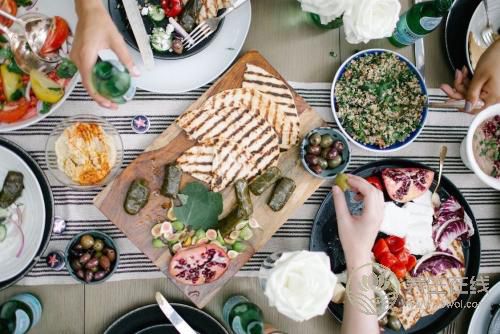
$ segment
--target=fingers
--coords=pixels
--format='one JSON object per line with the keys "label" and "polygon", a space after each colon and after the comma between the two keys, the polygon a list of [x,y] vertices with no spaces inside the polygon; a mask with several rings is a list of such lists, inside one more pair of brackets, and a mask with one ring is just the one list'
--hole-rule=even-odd
{"label": "fingers", "polygon": [[118,37],[113,39],[112,46],[113,51],[115,52],[118,57],[120,61],[128,70],[133,76],[139,76],[140,72],[135,65],[133,60],[123,39],[120,35]]}
{"label": "fingers", "polygon": [[481,91],[483,86],[489,78],[485,75],[476,74],[473,78],[467,91],[466,96],[467,103],[465,109],[466,112],[471,112],[474,105],[478,102]]}
{"label": "fingers", "polygon": [[442,84],[440,87],[445,93],[449,98],[457,100],[461,100],[465,98],[464,95],[458,92],[448,84]]}
{"label": "fingers", "polygon": [[82,83],[85,88],[92,99],[96,102],[101,106],[105,108],[117,110],[118,106],[114,103],[113,103],[102,96],[97,92],[92,84],[91,79],[92,75],[93,63],[91,62],[85,62],[81,64],[80,68],[80,72],[82,79]]}
{"label": "fingers", "polygon": [[363,178],[353,175],[349,175],[349,183],[354,190],[356,190],[363,195],[364,201],[364,208],[363,215],[366,213],[370,214],[382,210],[384,203],[383,193],[372,185],[367,181]]}
{"label": "fingers", "polygon": [[355,191],[361,193],[365,198],[373,189],[377,190],[370,183],[363,178],[362,178],[358,176],[348,174],[348,182],[351,187]]}
{"label": "fingers", "polygon": [[344,192],[337,186],[333,186],[332,190],[335,209],[338,223],[341,224],[342,222],[347,220],[351,216],[346,201]]}

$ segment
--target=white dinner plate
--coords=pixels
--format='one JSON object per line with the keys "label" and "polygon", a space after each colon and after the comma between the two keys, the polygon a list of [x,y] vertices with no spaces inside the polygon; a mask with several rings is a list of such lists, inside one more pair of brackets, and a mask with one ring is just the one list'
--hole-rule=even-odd
{"label": "white dinner plate", "polygon": [[[27,10],[20,8],[17,16],[21,16],[27,12],[39,12],[49,16],[60,16],[66,19],[72,31],[74,32],[76,27],[77,19],[74,6],[74,0],[39,0],[32,9]],[[65,88],[65,95],[60,101],[53,105],[50,111],[45,114],[38,114],[35,116],[25,120],[9,124],[4,123],[0,123],[0,132],[6,132],[24,128],[36,123],[48,116],[59,108],[69,96],[80,79],[79,75],[77,73]]]}
{"label": "white dinner plate", "polygon": [[152,70],[146,71],[143,67],[142,59],[138,51],[129,46],[129,51],[138,67],[142,75],[135,79],[136,87],[149,91],[167,94],[181,93],[198,88],[214,80],[227,69],[238,55],[244,43],[250,27],[251,17],[251,8],[250,1],[248,1],[225,18],[220,30],[205,48],[192,56],[181,59],[155,59],[155,66]]}
{"label": "white dinner plate", "polygon": [[1,266],[0,275],[0,282],[7,280],[22,272],[25,267],[33,260],[39,248],[42,239],[45,226],[45,205],[41,188],[35,175],[26,163],[18,156],[10,150],[0,146],[0,187],[3,183],[8,171],[16,171],[21,172],[24,176],[24,189],[21,196],[16,202],[24,204],[24,209],[22,227],[24,233],[25,239],[24,247],[19,258],[15,256],[21,244],[21,239],[19,234],[13,226],[8,227],[8,232],[5,240],[0,243],[0,262]]}
{"label": "white dinner plate", "polygon": [[[477,42],[478,41],[482,43],[481,31],[485,28],[487,24],[486,11],[482,1],[477,7],[472,17],[468,27],[466,39],[466,55],[469,68],[471,68],[473,72],[475,69],[472,65],[470,57],[470,52],[469,48],[470,42],[470,33],[472,33]],[[500,4],[490,0],[491,4],[489,10],[489,15],[490,21],[492,28],[496,33],[500,27]]]}
{"label": "white dinner plate", "polygon": [[471,319],[470,324],[468,330],[468,334],[472,334],[487,333],[492,318],[491,311],[491,306],[500,303],[500,283],[497,283],[489,290],[481,300]]}

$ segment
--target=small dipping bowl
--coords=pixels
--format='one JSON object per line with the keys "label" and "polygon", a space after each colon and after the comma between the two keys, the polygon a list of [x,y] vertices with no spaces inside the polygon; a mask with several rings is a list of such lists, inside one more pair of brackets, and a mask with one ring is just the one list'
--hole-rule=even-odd
{"label": "small dipping bowl", "polygon": [[[111,237],[104,233],[96,230],[92,230],[88,231],[82,232],[73,237],[66,247],[64,254],[65,256],[66,266],[69,273],[75,280],[81,283],[86,284],[93,285],[102,283],[108,280],[114,273],[119,264],[120,256],[118,248],[115,242]],[[111,268],[109,272],[103,279],[96,281],[87,282],[76,275],[76,271],[72,268],[71,263],[73,258],[70,253],[70,251],[78,242],[79,244],[80,238],[85,235],[90,235],[96,239],[102,239],[106,247],[114,249],[116,254],[116,258],[114,262],[111,263]]]}
{"label": "small dipping bowl", "polygon": [[[346,137],[339,131],[335,129],[327,127],[321,127],[312,130],[303,138],[300,149],[300,156],[303,167],[312,175],[319,178],[327,180],[334,179],[337,174],[344,172],[347,168],[349,164],[351,157],[351,153],[348,141]],[[344,149],[342,153],[342,163],[338,166],[331,169],[327,169],[323,170],[321,174],[317,174],[310,168],[305,159],[305,157],[307,154],[306,149],[309,145],[309,138],[316,133],[323,135],[328,134],[332,137],[334,141],[341,141],[344,145]]]}

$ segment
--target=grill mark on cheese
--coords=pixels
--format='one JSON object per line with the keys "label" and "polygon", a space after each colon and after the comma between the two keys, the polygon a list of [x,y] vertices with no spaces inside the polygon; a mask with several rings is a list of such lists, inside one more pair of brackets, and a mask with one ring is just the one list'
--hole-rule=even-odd
{"label": "grill mark on cheese", "polygon": [[[272,87],[284,89],[288,89],[288,87],[286,85],[282,84],[278,84],[270,82],[266,82],[259,80],[255,80],[246,79],[245,82],[254,84],[259,85],[268,85]],[[284,94],[285,96],[283,97],[290,97],[290,95],[288,94]]]}

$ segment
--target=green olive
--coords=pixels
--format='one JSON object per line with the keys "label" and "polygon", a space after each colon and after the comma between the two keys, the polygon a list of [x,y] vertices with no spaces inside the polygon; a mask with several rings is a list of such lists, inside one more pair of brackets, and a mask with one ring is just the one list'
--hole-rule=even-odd
{"label": "green olive", "polygon": [[340,156],[336,156],[332,159],[328,160],[328,167],[333,169],[334,168],[338,167],[342,162],[342,157]]}
{"label": "green olive", "polygon": [[318,158],[318,166],[320,166],[323,170],[328,168],[328,163],[325,159],[321,158]]}
{"label": "green olive", "polygon": [[93,247],[95,242],[93,237],[91,235],[85,234],[87,235],[82,236],[80,240],[80,244],[82,245],[83,249],[89,249]]}
{"label": "green olive", "polygon": [[388,318],[388,321],[387,326],[391,329],[395,331],[399,331],[401,327],[401,323],[397,317],[392,315],[391,314]]}
{"label": "green olive", "polygon": [[322,138],[320,134],[316,133],[314,133],[309,137],[309,141],[311,145],[315,146],[320,145]]}
{"label": "green olive", "polygon": [[341,173],[337,175],[335,180],[335,184],[339,187],[345,192],[345,191],[350,190],[350,186],[348,182],[348,178],[346,174],[342,173]]}
{"label": "green olive", "polygon": [[102,251],[104,247],[104,243],[103,240],[99,239],[96,239],[94,243],[93,248],[96,252],[100,252]]}
{"label": "green olive", "polygon": [[323,148],[321,152],[321,157],[324,159],[328,159],[329,151],[332,149],[329,147],[325,147],[327,148]]}
{"label": "green olive", "polygon": [[321,136],[321,140],[320,145],[322,148],[326,148],[332,146],[334,140],[333,139],[331,135],[327,134]]}

